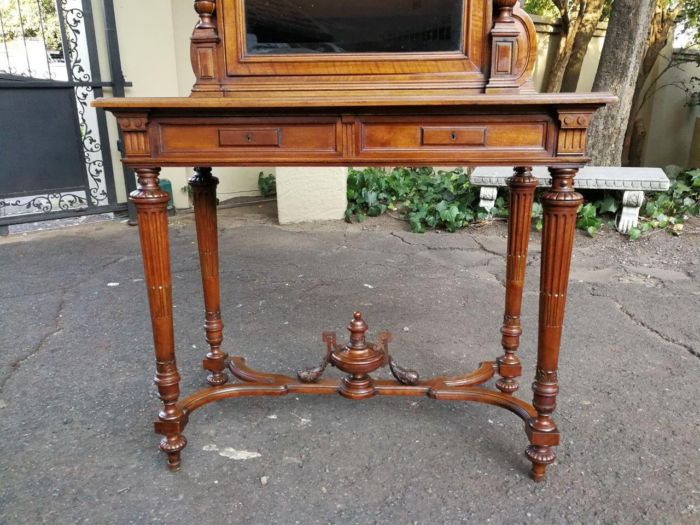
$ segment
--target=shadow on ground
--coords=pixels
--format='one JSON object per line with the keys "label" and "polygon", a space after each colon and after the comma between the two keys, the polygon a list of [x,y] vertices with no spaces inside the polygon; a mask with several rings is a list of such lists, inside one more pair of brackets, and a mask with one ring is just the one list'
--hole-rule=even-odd
{"label": "shadow on ground", "polygon": [[[698,384],[700,345],[698,256],[700,248],[697,231],[679,239],[661,233],[634,245],[611,233],[592,241],[579,235],[570,291],[557,420],[564,436],[558,459],[544,484],[534,484],[527,478],[526,439],[519,419],[503,410],[479,405],[435,402],[427,399],[376,399],[356,404],[339,397],[230,400],[206,407],[192,416],[182,470],[174,475],[166,470],[151,424],[160,404],[151,383],[154,365],[136,229],[114,222],[2,239],[0,343],[0,523],[335,523],[696,523],[700,520]],[[394,332],[393,353],[403,364],[426,375],[467,370],[498,355],[504,272],[505,232],[503,223],[455,234],[411,235],[403,223],[386,218],[358,225],[331,223],[292,228],[275,226],[268,207],[221,211],[225,350],[247,357],[253,367],[291,373],[299,366],[317,363],[322,353],[321,331],[336,329],[341,334],[354,309],[362,309],[373,335],[383,328]],[[205,349],[195,236],[191,214],[171,220],[176,336],[184,393],[205,384],[200,364]],[[526,366],[521,395],[529,399],[536,350],[538,237],[535,233],[526,289],[522,357]]]}

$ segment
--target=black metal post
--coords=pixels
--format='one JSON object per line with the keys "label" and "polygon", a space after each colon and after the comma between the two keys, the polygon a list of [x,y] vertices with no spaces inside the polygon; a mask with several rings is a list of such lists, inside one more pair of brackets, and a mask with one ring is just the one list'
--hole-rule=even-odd
{"label": "black metal post", "polygon": [[[112,90],[113,97],[124,97],[126,82],[123,73],[120,55],[113,0],[104,0],[105,31],[108,43],[110,75],[113,83]],[[136,173],[130,168],[126,167],[122,167],[124,175],[125,184],[127,195],[136,189]],[[137,218],[135,206],[128,200],[129,225],[137,225]],[[122,144],[123,140],[121,131],[119,131],[119,140],[118,147],[123,156]]]}

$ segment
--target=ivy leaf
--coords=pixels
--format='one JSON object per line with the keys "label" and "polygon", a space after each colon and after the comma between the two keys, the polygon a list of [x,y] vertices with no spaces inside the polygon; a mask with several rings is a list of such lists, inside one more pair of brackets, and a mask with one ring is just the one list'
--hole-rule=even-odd
{"label": "ivy leaf", "polygon": [[642,235],[642,231],[638,228],[632,228],[629,232],[629,239],[632,241],[636,241],[640,239]]}
{"label": "ivy leaf", "polygon": [[365,188],[362,193],[364,199],[368,206],[373,206],[377,201],[377,192],[373,191],[369,191]]}
{"label": "ivy leaf", "polygon": [[596,206],[590,203],[589,203],[584,206],[581,209],[579,213],[583,218],[588,219],[596,217],[597,213]]}
{"label": "ivy leaf", "polygon": [[441,219],[449,224],[449,223],[453,223],[459,214],[459,210],[457,206],[453,204],[446,208],[439,211]]}
{"label": "ivy leaf", "polygon": [[410,226],[413,233],[424,233],[424,229],[422,225],[421,221],[415,218],[411,218],[410,221]]}
{"label": "ivy leaf", "polygon": [[534,202],[533,204],[532,213],[532,217],[534,218],[538,218],[543,216],[543,209],[542,205],[538,202]]}
{"label": "ivy leaf", "polygon": [[607,196],[606,198],[599,202],[599,207],[600,213],[611,213],[613,214],[617,212],[619,208],[617,201],[613,196]]}

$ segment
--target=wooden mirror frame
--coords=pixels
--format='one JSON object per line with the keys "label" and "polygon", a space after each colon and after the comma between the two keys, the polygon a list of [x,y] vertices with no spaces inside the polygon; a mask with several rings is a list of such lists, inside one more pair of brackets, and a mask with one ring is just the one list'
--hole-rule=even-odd
{"label": "wooden mirror frame", "polygon": [[256,55],[247,53],[243,0],[194,0],[195,9],[200,17],[193,34],[191,48],[192,65],[197,79],[191,96],[236,96],[241,93],[283,91],[287,94],[297,92],[305,96],[333,96],[333,92],[351,92],[363,97],[379,90],[394,97],[406,93],[415,94],[417,90],[430,94],[530,93],[534,91],[531,79],[537,52],[535,27],[528,15],[521,9],[518,0],[465,0],[461,50],[452,52],[398,53],[367,53]]}

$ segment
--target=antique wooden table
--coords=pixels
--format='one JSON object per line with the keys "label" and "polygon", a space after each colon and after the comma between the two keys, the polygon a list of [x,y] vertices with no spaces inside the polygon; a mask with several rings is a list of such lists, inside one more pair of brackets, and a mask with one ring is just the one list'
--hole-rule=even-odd
{"label": "antique wooden table", "polygon": [[[100,99],[94,104],[115,113],[125,142],[125,164],[137,170],[139,188],[131,196],[137,211],[156,356],[156,382],[163,407],[154,426],[171,469],[178,470],[186,443],[183,431],[193,411],[212,401],[246,396],[300,394],[339,394],[354,400],[378,395],[425,396],[438,400],[474,401],[504,407],[523,419],[530,444],[526,451],[535,481],[544,478],[546,466],[553,462],[560,435],[552,418],[558,391],[557,370],[577,210],[583,199],[573,188],[576,171],[588,162],[585,153],[587,130],[596,109],[616,99],[608,94],[537,94],[530,86],[536,51],[535,28],[515,0],[441,0],[430,6],[398,0],[378,7],[371,2],[345,3],[340,19],[348,25],[367,11],[386,25],[391,19],[390,7],[399,8],[403,25],[424,24],[407,36],[382,27],[387,36],[371,41],[372,23],[353,33],[333,28],[335,1],[300,2],[306,10],[290,12],[283,3],[260,0],[194,0],[200,19],[192,37],[192,61],[197,80],[190,98]],[[510,210],[505,313],[502,329],[503,355],[468,374],[427,379],[397,365],[389,353],[390,334],[380,333],[376,345],[365,341],[366,323],[357,312],[350,323],[350,342],[339,345],[334,334],[323,334],[326,350],[321,365],[292,377],[253,371],[241,357],[230,357],[223,348],[216,208],[216,180],[212,166],[289,166],[342,166],[519,165],[510,181]],[[166,166],[196,166],[191,180],[205,305],[205,333],[210,348],[203,362],[209,387],[181,399],[175,354],[166,192],[159,187],[159,170]],[[522,366],[516,353],[522,331],[520,316],[534,191],[537,185],[530,166],[549,165],[553,184],[542,196],[543,219],[538,352],[532,405],[516,397]],[[328,363],[348,374],[340,381],[321,377]],[[374,380],[370,373],[388,365],[396,380]],[[320,33],[345,35],[343,41],[319,44]],[[352,35],[366,31],[369,42],[355,42]],[[496,375],[495,389],[485,386]],[[313,36],[295,34],[302,27]]]}

